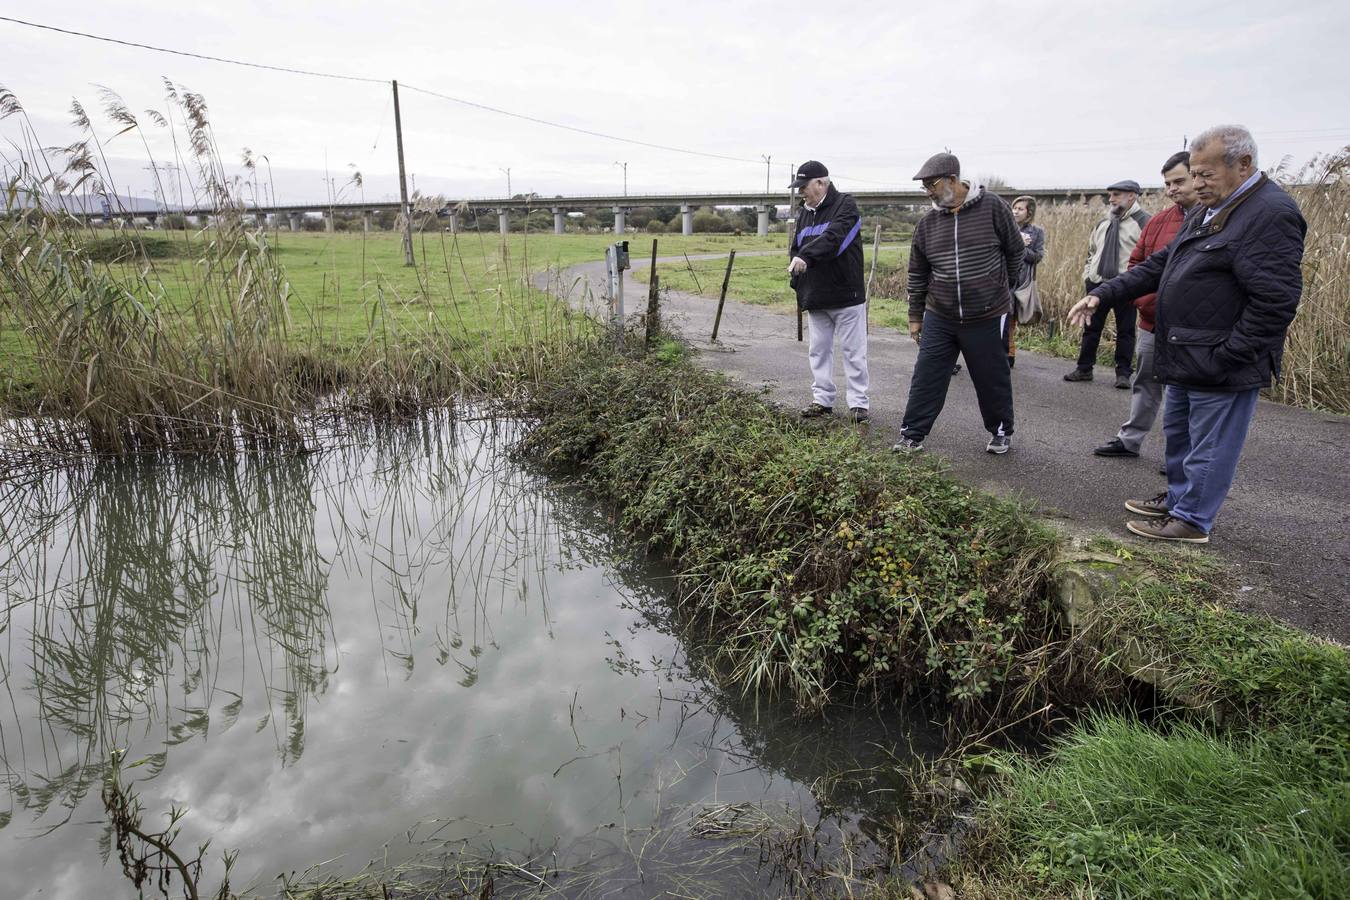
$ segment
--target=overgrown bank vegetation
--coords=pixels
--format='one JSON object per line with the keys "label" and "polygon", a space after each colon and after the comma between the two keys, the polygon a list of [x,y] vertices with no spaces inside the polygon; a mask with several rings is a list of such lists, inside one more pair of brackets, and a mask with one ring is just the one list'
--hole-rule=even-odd
{"label": "overgrown bank vegetation", "polygon": [[[1064,542],[1023,509],[958,485],[929,464],[894,458],[845,429],[808,426],[690,366],[673,345],[654,357],[593,359],[531,391],[526,411],[538,421],[521,448],[557,472],[576,478],[613,507],[617,521],[672,558],[682,576],[678,599],[683,617],[711,636],[726,680],[748,693],[786,692],[806,706],[859,690],[899,691],[948,704],[967,732],[990,730],[1036,713],[1059,734],[1046,755],[985,754],[978,763],[998,769],[964,853],[950,873],[963,894],[978,897],[1335,897],[1350,876],[1350,661],[1344,649],[1223,607],[1217,571],[1194,556],[1165,554],[1142,560],[1108,542],[1095,548],[1103,558],[1127,561],[1116,594],[1073,632],[1063,625],[1051,601],[1049,571]],[[1157,697],[1145,720],[1136,711],[1140,691],[1150,684]]]}

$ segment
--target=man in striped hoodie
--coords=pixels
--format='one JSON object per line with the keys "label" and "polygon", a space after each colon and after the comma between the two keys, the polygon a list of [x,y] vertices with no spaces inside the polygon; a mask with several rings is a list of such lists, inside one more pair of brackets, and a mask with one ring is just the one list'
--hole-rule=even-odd
{"label": "man in striped hoodie", "polygon": [[942,409],[958,355],[963,356],[974,384],[983,421],[991,436],[986,451],[999,455],[1008,452],[1013,431],[1013,398],[1008,358],[1002,337],[1004,320],[1012,311],[1012,290],[1019,282],[1025,246],[1008,203],[975,182],[961,179],[959,159],[947,152],[931,157],[913,178],[921,182],[934,207],[915,226],[908,266],[909,331],[920,347],[902,425],[902,439],[892,448],[898,451],[919,451]]}

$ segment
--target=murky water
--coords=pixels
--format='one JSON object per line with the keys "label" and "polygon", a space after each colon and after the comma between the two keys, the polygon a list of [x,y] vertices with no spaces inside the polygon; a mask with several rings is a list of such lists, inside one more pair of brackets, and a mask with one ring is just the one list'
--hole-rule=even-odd
{"label": "murky water", "polygon": [[204,887],[215,888],[221,849],[238,850],[233,885],[268,894],[284,873],[350,875],[367,866],[501,860],[496,890],[535,888],[536,872],[572,896],[779,895],[792,880],[780,863],[808,857],[814,866],[844,869],[867,857],[867,836],[882,818],[900,815],[898,787],[867,769],[937,747],[933,735],[912,732],[896,710],[834,711],[824,719],[794,719],[790,710],[719,692],[671,627],[669,575],[615,542],[596,507],[508,460],[509,426],[432,419],[343,437],[338,448],[301,457],[88,465],[6,480],[0,500],[0,769],[9,789],[0,809],[0,895],[7,897],[135,897],[114,855],[104,864],[108,830],[100,786],[114,754],[156,829],[171,806],[185,808],[180,849],[211,839]]}

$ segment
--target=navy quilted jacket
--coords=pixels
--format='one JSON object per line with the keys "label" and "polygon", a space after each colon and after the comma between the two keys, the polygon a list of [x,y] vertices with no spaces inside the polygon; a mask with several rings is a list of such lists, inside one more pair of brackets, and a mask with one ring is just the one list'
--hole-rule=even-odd
{"label": "navy quilted jacket", "polygon": [[1307,225],[1293,197],[1263,175],[1255,185],[1203,225],[1204,207],[1195,208],[1170,244],[1130,270],[1090,291],[1107,303],[1129,300],[1157,292],[1154,373],[1156,381],[1195,389],[1233,392],[1265,387],[1279,374],[1286,332],[1295,315],[1302,288],[1301,262]]}

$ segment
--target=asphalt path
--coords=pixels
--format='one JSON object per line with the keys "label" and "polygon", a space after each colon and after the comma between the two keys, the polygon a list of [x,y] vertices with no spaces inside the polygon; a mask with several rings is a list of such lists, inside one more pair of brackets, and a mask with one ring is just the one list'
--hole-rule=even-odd
{"label": "asphalt path", "polygon": [[[1247,611],[1264,612],[1313,633],[1350,644],[1350,483],[1346,463],[1350,437],[1350,417],[1301,410],[1262,399],[1259,403],[1234,484],[1209,543],[1195,551],[1217,554],[1236,576],[1232,604]],[[1129,392],[1113,388],[1113,370],[1098,366],[1094,382],[1070,383],[1061,379],[1073,362],[1019,350],[1013,376],[1016,428],[1010,454],[989,455],[972,385],[964,371],[953,379],[944,409],[923,447],[945,460],[956,477],[997,494],[1020,496],[1077,534],[1104,533],[1127,542],[1141,541],[1125,530],[1125,499],[1151,497],[1164,489],[1160,422],[1145,442],[1139,459],[1093,457],[1090,450],[1114,436],[1128,412]],[[698,362],[750,387],[767,389],[768,398],[790,409],[810,403],[810,377],[805,344],[797,342],[795,314],[727,300],[716,345],[709,342],[717,300],[670,290],[662,295],[662,325],[684,337],[698,352]],[[890,445],[897,437],[918,348],[908,335],[874,325],[869,333],[871,439]],[[566,283],[575,303],[601,308],[607,288],[603,261],[569,268],[554,284]],[[629,274],[624,284],[629,315],[645,310],[647,287]],[[836,353],[836,381],[842,392],[835,410],[843,410],[841,363]],[[658,266],[684,266],[684,257],[658,259]],[[779,250],[738,255],[783,255]]]}

